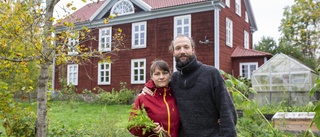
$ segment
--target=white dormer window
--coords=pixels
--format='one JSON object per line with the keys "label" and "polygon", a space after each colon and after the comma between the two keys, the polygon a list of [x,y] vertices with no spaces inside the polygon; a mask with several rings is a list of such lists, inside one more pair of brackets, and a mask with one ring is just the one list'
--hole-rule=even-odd
{"label": "white dormer window", "polygon": [[134,7],[132,3],[128,0],[120,0],[116,3],[115,3],[111,10],[111,11],[110,15],[119,16],[129,14],[134,13]]}
{"label": "white dormer window", "polygon": [[241,0],[235,0],[235,11],[237,15],[241,16]]}

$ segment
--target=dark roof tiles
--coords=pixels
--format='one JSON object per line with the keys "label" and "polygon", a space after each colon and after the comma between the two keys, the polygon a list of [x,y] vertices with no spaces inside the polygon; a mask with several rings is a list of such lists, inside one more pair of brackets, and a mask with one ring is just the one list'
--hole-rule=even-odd
{"label": "dark roof tiles", "polygon": [[245,57],[260,56],[273,56],[270,53],[259,51],[251,49],[245,49],[243,48],[238,46],[233,52],[231,56],[232,57]]}

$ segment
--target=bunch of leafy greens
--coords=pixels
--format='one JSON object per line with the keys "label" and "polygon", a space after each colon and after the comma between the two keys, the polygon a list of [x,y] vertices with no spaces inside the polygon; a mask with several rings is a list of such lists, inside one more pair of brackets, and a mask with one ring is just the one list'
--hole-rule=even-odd
{"label": "bunch of leafy greens", "polygon": [[[157,126],[158,125],[154,124],[153,120],[150,119],[147,114],[146,110],[145,110],[142,105],[142,109],[131,110],[131,111],[134,115],[128,123],[126,128],[129,130],[133,128],[142,128],[142,134],[145,135],[147,131],[148,132],[151,132],[153,128],[156,128]],[[166,131],[161,130],[159,134],[159,137],[165,137],[169,136],[169,137],[171,136],[167,134]]]}

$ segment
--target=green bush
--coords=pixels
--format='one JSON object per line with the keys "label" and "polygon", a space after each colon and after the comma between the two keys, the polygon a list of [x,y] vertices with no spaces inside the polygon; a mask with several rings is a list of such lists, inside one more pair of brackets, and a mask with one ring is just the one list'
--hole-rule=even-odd
{"label": "green bush", "polygon": [[7,136],[18,136],[31,137],[35,136],[36,115],[33,109],[29,107],[27,108],[22,107],[20,103],[16,103],[13,99],[13,94],[8,91],[0,91],[0,119],[4,121],[2,121],[2,125],[5,129],[5,131]]}
{"label": "green bush", "polygon": [[122,104],[128,104],[132,103],[133,99],[134,99],[134,95],[135,91],[130,89],[126,88],[125,83],[120,83],[121,87],[122,88],[118,91],[115,91],[113,88],[111,92],[102,91],[104,90],[100,89],[99,92],[100,94],[98,95],[99,99],[97,103],[109,105]]}

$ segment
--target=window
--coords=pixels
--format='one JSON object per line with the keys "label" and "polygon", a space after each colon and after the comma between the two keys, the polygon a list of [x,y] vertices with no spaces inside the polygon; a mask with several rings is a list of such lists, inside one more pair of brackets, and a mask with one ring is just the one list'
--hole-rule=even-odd
{"label": "window", "polygon": [[111,78],[111,63],[105,62],[101,63],[99,63],[98,66],[98,83],[99,85],[103,85],[110,84]]}
{"label": "window", "polygon": [[227,7],[230,7],[230,0],[225,0],[225,3]]}
{"label": "window", "polygon": [[69,64],[67,67],[67,83],[69,84],[71,83],[73,85],[78,85],[78,64]]}
{"label": "window", "polygon": [[244,48],[249,49],[249,33],[246,31],[244,31]]}
{"label": "window", "polygon": [[258,66],[258,63],[256,62],[251,62],[247,63],[240,63],[240,76],[245,77],[249,79],[251,79],[251,77],[254,71],[257,70]]}
{"label": "window", "polygon": [[112,29],[111,27],[107,27],[107,28],[100,29],[99,34],[99,49],[97,50],[102,51],[111,51],[112,33]]}
{"label": "window", "polygon": [[134,59],[132,60],[131,61],[131,84],[143,84],[145,83],[146,75],[146,59]]}
{"label": "window", "polygon": [[145,22],[141,22],[137,23],[133,23],[132,26],[132,49],[139,48],[145,48],[146,46],[146,37],[147,33],[146,29],[147,23]]}
{"label": "window", "polygon": [[129,14],[134,13],[134,7],[132,3],[128,0],[120,0],[116,3],[115,3],[111,10],[111,13],[110,14],[114,16],[119,16]]}
{"label": "window", "polygon": [[241,0],[235,0],[235,11],[237,15],[241,16]]}
{"label": "window", "polygon": [[77,55],[78,53],[77,45],[78,47],[79,45],[79,33],[73,32],[74,33],[70,33],[70,35],[68,39],[68,55]]}
{"label": "window", "polygon": [[245,11],[245,20],[248,24],[249,23],[247,11]]}
{"label": "window", "polygon": [[191,15],[183,15],[185,16],[180,16],[174,17],[174,37],[175,37],[182,34],[186,35],[190,37],[191,37]]}
{"label": "window", "polygon": [[231,20],[227,18],[226,19],[226,45],[230,47],[232,47],[233,41],[233,24]]}

